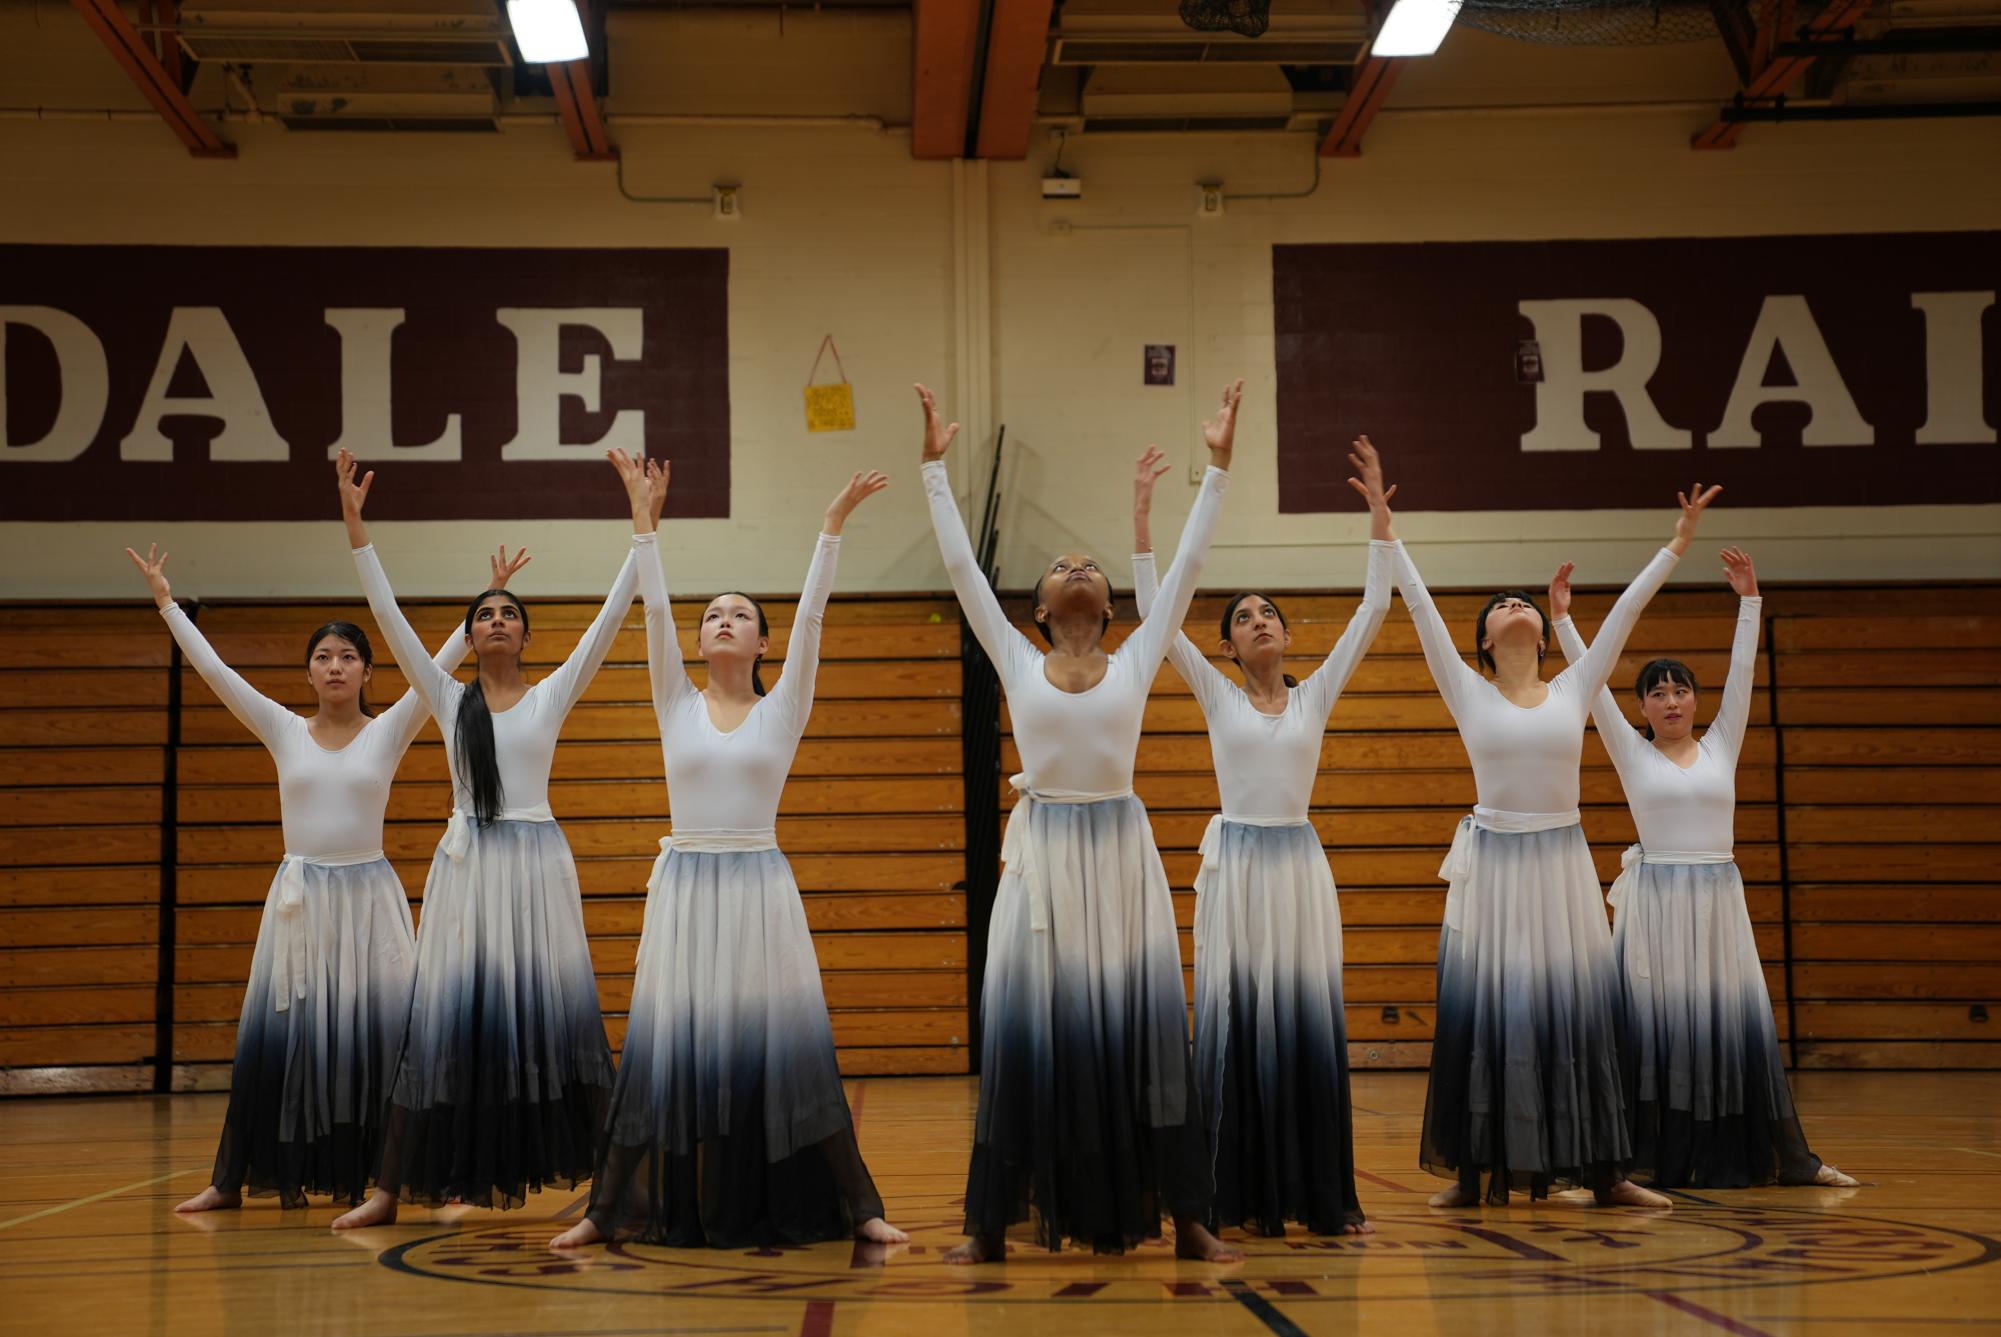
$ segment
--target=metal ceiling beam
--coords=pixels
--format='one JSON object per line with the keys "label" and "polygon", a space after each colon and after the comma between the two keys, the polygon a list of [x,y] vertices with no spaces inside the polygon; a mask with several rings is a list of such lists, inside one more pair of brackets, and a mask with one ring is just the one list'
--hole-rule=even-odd
{"label": "metal ceiling beam", "polygon": [[[117,0],[71,0],[75,8],[194,157],[232,160],[237,154],[234,146],[222,140],[189,101],[179,82],[119,8]],[[177,71],[179,66],[179,52],[176,47],[171,58]],[[175,9],[170,2],[166,7],[170,15]]]}
{"label": "metal ceiling beam", "polygon": [[918,159],[952,159],[966,155],[979,43],[985,21],[980,0],[914,0],[914,43],[912,153]]}
{"label": "metal ceiling beam", "polygon": [[980,158],[1021,159],[1027,155],[1043,65],[1048,48],[1048,31],[1054,0],[1012,0],[995,5],[989,33],[982,94],[976,136],[976,154]]}
{"label": "metal ceiling beam", "polygon": [[[617,161],[618,153],[611,140],[593,90],[592,59],[588,56],[580,60],[550,64],[546,68],[561,122],[569,138],[577,161],[594,162]],[[604,50],[603,24],[599,21],[591,0],[577,0],[580,17],[595,50]]]}
{"label": "metal ceiling beam", "polygon": [[[1798,33],[1798,44],[1810,50],[1811,54],[1782,54],[1782,49],[1796,44],[1778,39],[1778,30],[1791,25],[1778,19],[1782,10],[1789,21],[1792,9],[1791,0],[1768,0],[1758,40],[1758,72],[1733,100],[1731,107],[1742,110],[1775,104],[1822,54],[1839,55],[1848,32],[1871,8],[1872,0],[1833,0]],[[1720,117],[1691,140],[1696,149],[1725,149],[1734,147],[1745,120]]]}
{"label": "metal ceiling beam", "polygon": [[1389,94],[1404,63],[1404,59],[1377,57],[1371,53],[1357,69],[1353,86],[1318,150],[1320,157],[1360,157],[1362,140],[1370,124]]}

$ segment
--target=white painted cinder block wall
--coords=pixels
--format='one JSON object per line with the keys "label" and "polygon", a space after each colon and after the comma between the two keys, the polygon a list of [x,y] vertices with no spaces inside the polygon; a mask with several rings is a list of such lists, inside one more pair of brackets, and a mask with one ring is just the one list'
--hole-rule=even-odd
{"label": "white painted cinder block wall", "polygon": [[[1272,243],[2001,229],[2001,120],[1752,127],[1734,152],[1697,154],[1685,145],[1733,84],[1718,52],[1556,53],[1463,32],[1405,78],[1358,160],[1329,162],[1311,198],[1231,201],[1224,219],[1197,223],[1193,182],[1222,179],[1234,195],[1303,189],[1315,171],[1312,136],[1073,136],[1062,164],[1087,182],[1081,203],[1045,204],[1036,185],[1057,147],[1045,129],[1025,163],[917,163],[909,157],[908,23],[902,14],[786,14],[624,15],[614,33],[614,113],[872,115],[890,126],[666,126],[613,122],[633,194],[691,195],[724,178],[743,183],[743,219],[719,225],[700,208],[629,203],[606,165],[576,164],[553,124],[515,124],[494,137],[292,135],[272,126],[229,124],[236,162],[192,161],[157,121],[0,120],[0,241],[256,245],[729,246],[731,311],[732,518],[670,527],[676,587],[796,591],[824,503],[852,469],[889,468],[897,484],[849,526],[840,585],[854,592],[944,587],[917,481],[913,380],[933,385],[972,429],[954,476],[968,487],[995,424],[1006,422],[1011,451],[1003,578],[1022,587],[1056,549],[1092,549],[1125,581],[1131,456],[1154,440],[1186,466],[1200,459],[1198,423],[1229,376],[1248,381],[1235,481],[1206,585],[1357,586],[1362,517],[1279,515],[1274,462],[1270,252]],[[174,551],[178,592],[215,597],[352,595],[353,581],[329,486],[327,524],[0,525],[0,596],[97,597],[138,593],[121,546],[161,540]],[[1770,579],[2001,576],[2001,506],[1718,511],[1708,538],[1752,545]],[[1401,523],[1435,585],[1541,581],[1566,556],[1593,582],[1621,581],[1670,528],[1662,511],[1407,515]],[[459,593],[499,538],[537,551],[531,589],[557,594],[601,590],[626,532],[608,471],[605,522],[380,524],[375,536],[404,592]],[[0,102],[142,111],[145,106],[66,10],[26,25],[19,7],[0,15]],[[799,394],[821,334],[834,332],[857,392],[853,434],[807,434]],[[1139,347],[1151,341],[1179,345],[1180,385],[1162,390],[1139,385]],[[1169,545],[1191,491],[1181,469],[1163,489],[1155,531]],[[1648,107],[1593,107],[1614,95],[1652,99]],[[1529,105],[1461,112],[1471,101]],[[1663,500],[1686,479],[1661,477]]]}

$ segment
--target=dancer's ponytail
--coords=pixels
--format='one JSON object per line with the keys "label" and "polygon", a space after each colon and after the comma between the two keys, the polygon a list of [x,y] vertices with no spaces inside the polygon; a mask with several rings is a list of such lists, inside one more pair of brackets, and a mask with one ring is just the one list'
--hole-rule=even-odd
{"label": "dancer's ponytail", "polygon": [[[505,806],[491,711],[486,700],[482,680],[476,675],[460,696],[454,731],[454,755],[458,776],[471,792],[474,819],[481,828],[492,824]],[[528,628],[528,615],[521,601],[503,588],[483,592],[469,605],[463,626],[470,637],[478,610],[487,599],[501,595],[519,611],[524,637]]]}

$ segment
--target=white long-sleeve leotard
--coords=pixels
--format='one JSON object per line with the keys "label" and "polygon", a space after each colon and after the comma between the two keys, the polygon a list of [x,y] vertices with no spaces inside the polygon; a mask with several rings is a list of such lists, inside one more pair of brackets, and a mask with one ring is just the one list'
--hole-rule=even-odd
{"label": "white long-sleeve leotard", "polygon": [[1546,700],[1535,708],[1512,704],[1488,678],[1466,665],[1407,552],[1398,544],[1398,581],[1415,624],[1426,661],[1440,693],[1455,720],[1474,772],[1479,805],[1491,811],[1520,814],[1562,814],[1575,811],[1579,801],[1583,730],[1591,702],[1608,678],[1640,613],[1672,572],[1678,557],[1663,547],[1617,599],[1587,655],[1549,681]]}
{"label": "white long-sleeve leotard", "polygon": [[[1206,718],[1225,820],[1305,821],[1320,762],[1321,743],[1332,708],[1379,631],[1388,612],[1393,544],[1372,540],[1368,557],[1363,599],[1322,665],[1289,692],[1285,711],[1271,716],[1254,706],[1244,689],[1213,665],[1186,633],[1176,633],[1166,655],[1190,686]],[[1133,557],[1136,600],[1141,617],[1149,616],[1158,589],[1154,555],[1146,552]]]}
{"label": "white long-sleeve leotard", "polygon": [[[491,713],[504,807],[499,818],[510,820],[551,821],[547,787],[555,748],[564,720],[586,689],[611,648],[633,598],[637,569],[634,553],[629,551],[604,605],[570,656],[553,672],[533,685],[513,707]],[[474,809],[470,788],[459,774],[453,741],[458,707],[466,687],[444,670],[419,659],[422,644],[399,608],[373,545],[353,551],[367,602],[400,663],[418,666],[408,674],[413,687],[437,717],[447,743],[446,753],[453,780],[455,812],[469,816]]]}
{"label": "white long-sleeve leotard", "polygon": [[[1643,737],[1627,722],[1611,689],[1602,689],[1593,701],[1592,717],[1624,787],[1644,851],[1655,858],[1697,854],[1728,855],[1734,850],[1735,771],[1747,728],[1761,622],[1762,598],[1741,598],[1727,679],[1718,712],[1698,742],[1697,758],[1684,769]],[[1574,623],[1566,616],[1554,624],[1565,657],[1575,662],[1588,652]]]}
{"label": "white long-sleeve leotard", "polygon": [[812,708],[825,611],[836,571],[840,537],[821,534],[802,590],[779,681],[734,730],[723,732],[710,719],[707,704],[686,673],[659,557],[647,550],[653,535],[640,535],[639,586],[645,603],[653,705],[659,724],[675,835],[764,833],[774,826],[782,791]]}
{"label": "white long-sleeve leotard", "polygon": [[[347,745],[337,750],[323,747],[312,738],[309,720],[262,694],[225,663],[178,604],[162,610],[163,618],[187,659],[235,717],[265,745],[277,767],[286,855],[310,860],[351,861],[382,851],[386,804],[398,765],[430,713],[418,691],[408,690],[394,704],[368,721]],[[448,677],[465,652],[464,637],[455,629],[433,659],[426,659],[417,644],[417,661],[423,668]],[[398,650],[399,663],[412,663]],[[405,673],[414,682],[417,671]]]}
{"label": "white long-sleeve leotard", "polygon": [[1146,696],[1165,656],[1167,645],[1186,615],[1214,529],[1229,474],[1213,466],[1205,473],[1154,610],[1109,658],[1104,679],[1086,692],[1069,693],[1047,681],[1043,652],[1012,627],[976,560],[941,460],[924,464],[923,477],[934,527],[949,576],[971,629],[997,670],[1010,707],[1014,735],[1029,790],[1055,794],[1114,794],[1130,791]]}

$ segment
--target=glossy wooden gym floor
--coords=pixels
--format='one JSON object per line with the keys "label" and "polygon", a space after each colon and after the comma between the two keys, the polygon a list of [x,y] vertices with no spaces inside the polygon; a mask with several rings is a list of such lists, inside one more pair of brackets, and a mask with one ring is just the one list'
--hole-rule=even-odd
{"label": "glossy wooden gym floor", "polygon": [[1606,1333],[1973,1333],[2001,1327],[2001,1073],[1800,1073],[1795,1081],[1814,1148],[1864,1181],[1866,1188],[1681,1193],[1671,1214],[1598,1209],[1566,1198],[1477,1213],[1427,1209],[1434,1182],[1413,1165],[1422,1074],[1357,1073],[1354,1089],[1362,1197],[1378,1232],[1364,1239],[1251,1240],[1241,1268],[1179,1262],[1160,1244],[1123,1258],[1043,1254],[1017,1238],[1007,1265],[970,1272],[945,1267],[939,1256],[956,1239],[975,1088],[971,1078],[871,1078],[850,1084],[862,1145],[892,1213],[914,1241],[885,1259],[857,1258],[846,1243],[764,1252],[623,1248],[566,1260],[548,1254],[545,1241],[582,1208],[582,1191],[544,1192],[520,1212],[410,1211],[394,1226],[336,1237],[329,1206],[287,1213],[265,1198],[240,1211],[176,1218],[170,1207],[205,1183],[224,1100],[220,1095],[0,1101],[0,1329],[17,1332],[482,1334],[769,1333],[773,1334],[1185,1332]]}

